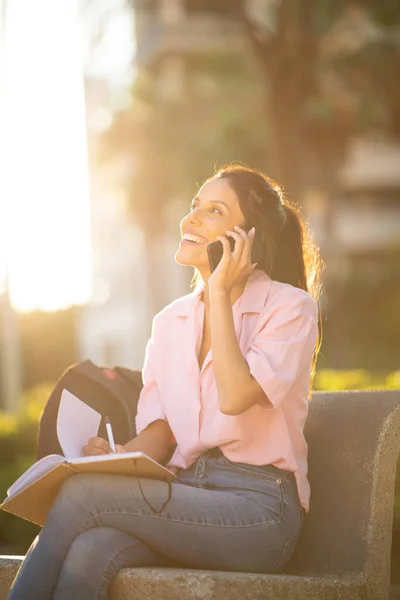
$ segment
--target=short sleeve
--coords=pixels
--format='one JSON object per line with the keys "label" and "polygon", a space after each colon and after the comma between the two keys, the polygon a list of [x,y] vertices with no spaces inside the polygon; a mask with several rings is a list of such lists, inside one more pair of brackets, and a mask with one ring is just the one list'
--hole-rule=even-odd
{"label": "short sleeve", "polygon": [[245,356],[251,374],[257,381],[266,395],[265,403],[258,403],[265,409],[274,409],[286,398],[292,386],[299,378],[303,378],[308,387],[313,355],[318,336],[317,304],[310,298],[314,305],[310,312],[309,307],[303,311],[300,306],[278,310],[266,323],[262,329],[258,332]]}
{"label": "short sleeve", "polygon": [[160,398],[154,370],[154,355],[153,340],[151,337],[146,346],[145,358],[142,375],[143,381],[143,387],[139,396],[137,414],[135,420],[137,435],[151,423],[159,419],[167,420]]}

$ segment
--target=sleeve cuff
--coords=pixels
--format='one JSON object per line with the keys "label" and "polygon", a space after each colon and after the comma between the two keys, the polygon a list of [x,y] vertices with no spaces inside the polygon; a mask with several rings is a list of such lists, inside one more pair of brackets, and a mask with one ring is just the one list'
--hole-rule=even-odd
{"label": "sleeve cuff", "polygon": [[147,427],[153,422],[157,420],[162,420],[167,421],[166,417],[161,407],[158,410],[153,407],[153,409],[146,412],[142,409],[137,415],[135,421],[137,435]]}

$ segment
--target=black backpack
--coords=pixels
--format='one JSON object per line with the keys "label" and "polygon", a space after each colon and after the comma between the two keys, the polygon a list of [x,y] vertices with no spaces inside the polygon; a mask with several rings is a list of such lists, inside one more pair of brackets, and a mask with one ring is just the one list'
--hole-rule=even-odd
{"label": "black backpack", "polygon": [[140,391],[143,385],[141,372],[120,367],[110,368],[99,367],[89,360],[85,360],[71,366],[62,374],[48,400],[40,420],[37,442],[37,460],[49,454],[63,454],[57,435],[57,417],[62,391],[66,389],[101,414],[102,418],[99,428],[98,435],[107,440],[104,417],[108,416],[112,426],[115,444],[123,444],[136,436],[135,419]]}

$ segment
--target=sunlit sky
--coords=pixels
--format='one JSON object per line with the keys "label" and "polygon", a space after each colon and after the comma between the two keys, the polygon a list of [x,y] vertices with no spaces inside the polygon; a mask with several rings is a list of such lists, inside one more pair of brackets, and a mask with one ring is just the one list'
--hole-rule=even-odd
{"label": "sunlit sky", "polygon": [[[7,271],[12,304],[19,310],[52,310],[88,301],[91,292],[90,220],[86,142],[83,67],[88,39],[80,18],[79,0],[8,0],[5,23],[2,28],[0,91],[0,289],[4,289]],[[99,71],[120,73],[128,47],[122,47],[124,24],[119,21],[119,36],[112,34],[106,42],[113,44],[114,54],[100,48],[96,58]],[[0,0],[0,7],[4,8],[4,0]]]}

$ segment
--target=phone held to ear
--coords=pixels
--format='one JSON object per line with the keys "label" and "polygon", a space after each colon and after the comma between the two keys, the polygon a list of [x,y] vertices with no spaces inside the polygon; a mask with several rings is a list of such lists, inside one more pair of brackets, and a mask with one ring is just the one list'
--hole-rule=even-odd
{"label": "phone held to ear", "polygon": [[[222,257],[223,253],[223,246],[222,241],[218,240],[207,245],[207,250],[210,268],[211,274],[215,270],[219,263]],[[228,239],[230,243],[231,252],[233,251],[235,246],[235,239],[229,236]]]}
{"label": "phone held to ear", "polygon": [[[218,240],[207,245],[207,250],[210,268],[211,274],[215,270],[219,263],[222,257],[223,253],[223,246],[221,241]],[[257,230],[253,242],[251,263],[259,262],[256,257],[260,254],[260,250],[256,247],[258,246]],[[231,252],[233,252],[235,245],[235,239],[228,235],[228,239],[230,243]],[[249,227],[247,231],[251,229],[251,227]]]}

